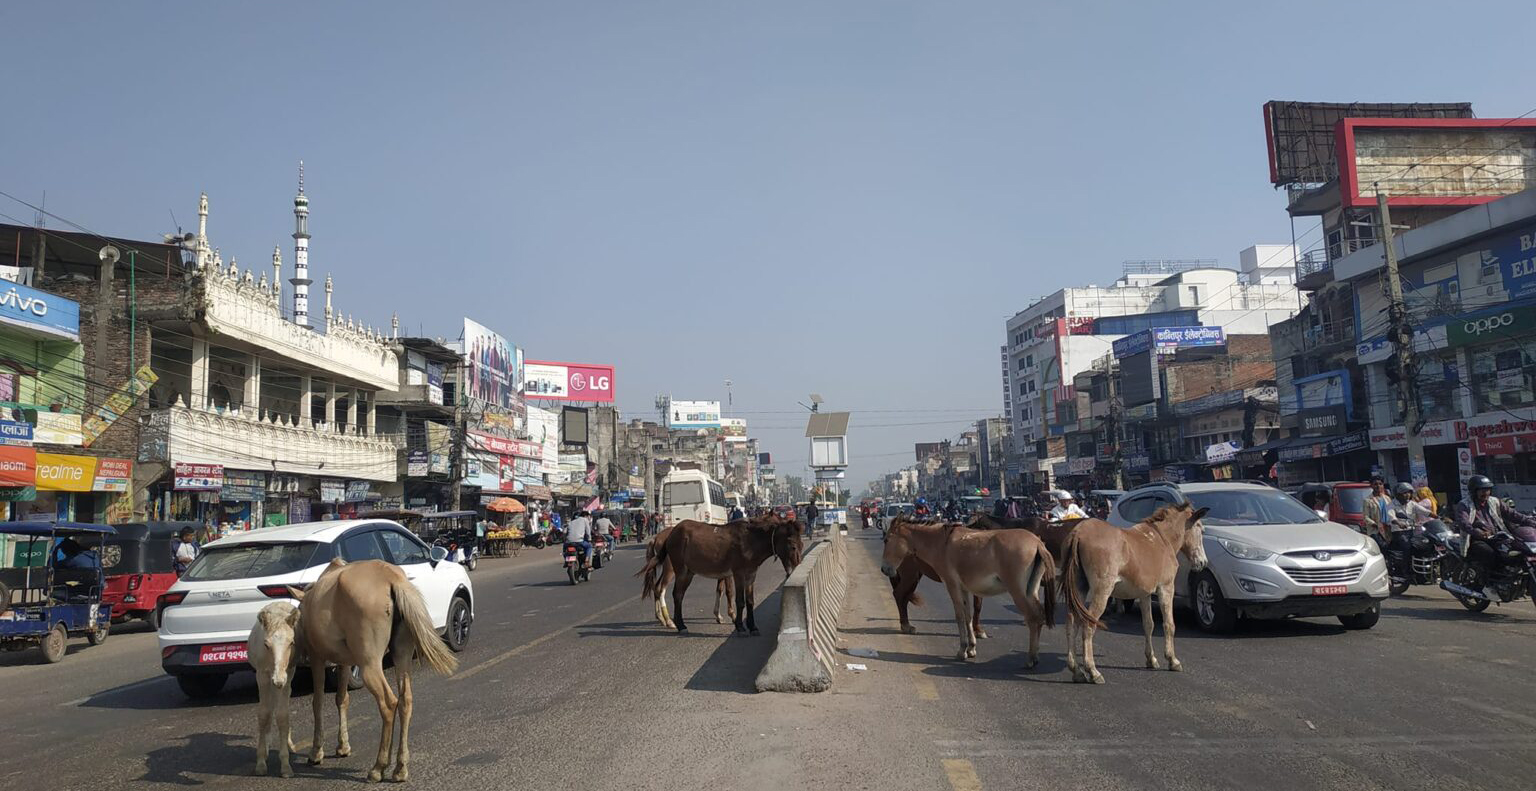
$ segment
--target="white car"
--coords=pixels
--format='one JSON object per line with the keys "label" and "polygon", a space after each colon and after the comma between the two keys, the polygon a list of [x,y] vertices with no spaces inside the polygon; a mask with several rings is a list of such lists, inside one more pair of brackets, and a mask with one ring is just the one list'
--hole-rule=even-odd
{"label": "white car", "polygon": [[453,651],[465,649],[473,617],[474,597],[469,575],[461,565],[445,559],[445,549],[429,546],[396,522],[374,519],[303,523],[248,531],[210,542],[178,581],[157,601],[158,638],[163,670],[175,677],[185,694],[198,699],[218,694],[232,672],[249,669],[245,644],[259,611],[272,600],[291,599],[287,586],[303,587],[315,581],[335,556],[351,562],[378,558],[398,565],[422,593],[435,626]]}
{"label": "white car", "polygon": [[1127,492],[1116,501],[1108,522],[1124,528],[1141,521],[1161,506],[1187,502],[1210,510],[1202,520],[1205,552],[1210,564],[1204,572],[1192,573],[1186,559],[1180,556],[1180,572],[1176,579],[1175,604],[1191,608],[1203,630],[1218,632],[1230,630],[1238,618],[1273,619],[1334,616],[1349,629],[1369,629],[1378,622],[1381,603],[1388,598],[1388,572],[1382,552],[1374,541],[1347,527],[1323,519],[1290,495],[1260,483],[1209,482],[1181,484],[1152,483]]}

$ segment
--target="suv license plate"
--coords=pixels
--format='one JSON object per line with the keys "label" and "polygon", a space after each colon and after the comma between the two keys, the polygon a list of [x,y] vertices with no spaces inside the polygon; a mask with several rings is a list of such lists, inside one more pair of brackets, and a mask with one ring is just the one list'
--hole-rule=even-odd
{"label": "suv license plate", "polygon": [[1348,593],[1348,586],[1344,585],[1333,585],[1331,586],[1314,586],[1312,589],[1312,595],[1317,596],[1342,595]]}
{"label": "suv license plate", "polygon": [[199,664],[218,664],[248,661],[247,645],[243,643],[230,644],[206,645],[199,648]]}

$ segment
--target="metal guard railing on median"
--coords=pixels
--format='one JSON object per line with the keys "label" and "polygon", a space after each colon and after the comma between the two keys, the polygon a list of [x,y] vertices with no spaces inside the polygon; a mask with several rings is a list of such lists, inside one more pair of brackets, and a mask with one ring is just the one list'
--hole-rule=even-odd
{"label": "metal guard railing on median", "polygon": [[848,585],[847,564],[847,540],[835,525],[826,539],[813,546],[781,588],[781,614],[777,645],[756,680],[757,691],[818,692],[830,688],[835,655],[839,614]]}

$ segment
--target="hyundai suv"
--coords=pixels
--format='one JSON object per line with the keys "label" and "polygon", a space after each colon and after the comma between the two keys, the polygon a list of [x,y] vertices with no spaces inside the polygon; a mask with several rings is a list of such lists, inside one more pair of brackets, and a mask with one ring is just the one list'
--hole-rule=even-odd
{"label": "hyundai suv", "polygon": [[1231,482],[1175,484],[1154,483],[1129,491],[1116,502],[1108,522],[1126,528],[1147,518],[1159,507],[1186,502],[1208,510],[1202,520],[1208,569],[1195,574],[1181,555],[1174,603],[1192,610],[1202,630],[1218,632],[1231,630],[1239,617],[1262,619],[1334,616],[1349,629],[1369,629],[1378,622],[1381,604],[1388,596],[1388,571],[1378,544],[1350,528],[1322,519],[1290,495],[1263,484]]}
{"label": "hyundai suv", "polygon": [[466,647],[473,618],[473,590],[467,571],[459,564],[445,560],[445,549],[430,546],[395,522],[384,520],[343,520],[297,524],[242,532],[209,543],[177,582],[157,599],[158,639],[163,668],[189,697],[202,698],[216,696],[233,672],[251,669],[247,661],[246,643],[259,611],[273,600],[290,599],[289,586],[301,588],[314,582],[334,557],[350,562],[377,559],[397,564],[422,594],[434,624],[452,650],[461,651]]}

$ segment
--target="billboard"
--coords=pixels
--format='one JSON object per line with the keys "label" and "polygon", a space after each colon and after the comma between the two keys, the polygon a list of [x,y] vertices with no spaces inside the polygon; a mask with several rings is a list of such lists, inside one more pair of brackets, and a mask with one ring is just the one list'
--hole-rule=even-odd
{"label": "billboard", "polygon": [[[1337,140],[1341,204],[1347,208],[1375,206],[1377,191],[1388,193],[1391,206],[1467,206],[1490,202],[1498,197],[1522,191],[1533,186],[1528,164],[1536,153],[1536,119],[1392,118],[1388,119],[1346,118],[1338,123]],[[1424,161],[1424,150],[1436,152]]]}
{"label": "billboard", "polygon": [[721,424],[721,409],[719,401],[692,401],[668,400],[667,427],[673,429],[719,428]]}
{"label": "billboard", "polygon": [[558,461],[560,440],[560,413],[552,410],[546,410],[530,406],[527,410],[527,427],[530,440],[542,446],[540,473],[553,475],[559,473]]}
{"label": "billboard", "polygon": [[721,421],[722,435],[726,437],[728,441],[745,441],[747,438],[747,420],[739,418],[723,418]]}
{"label": "billboard", "polygon": [[509,343],[500,335],[471,319],[465,318],[463,347],[465,360],[464,395],[466,399],[504,409],[515,409],[523,386],[523,367],[522,351]]}
{"label": "billboard", "polygon": [[1348,118],[1471,118],[1473,114],[1471,103],[1332,103],[1285,101],[1276,100],[1264,103],[1263,110],[1269,160],[1271,183],[1277,186],[1289,184],[1322,184],[1337,176],[1336,131],[1339,121]]}
{"label": "billboard", "polygon": [[1221,346],[1226,343],[1224,328],[1217,326],[1186,326],[1182,327],[1160,327],[1141,331],[1112,342],[1112,351],[1117,360],[1155,348],[1163,353],[1181,348]]}
{"label": "billboard", "polygon": [[610,365],[555,362],[528,360],[524,366],[524,394],[526,398],[609,403],[614,401],[614,367]]}

